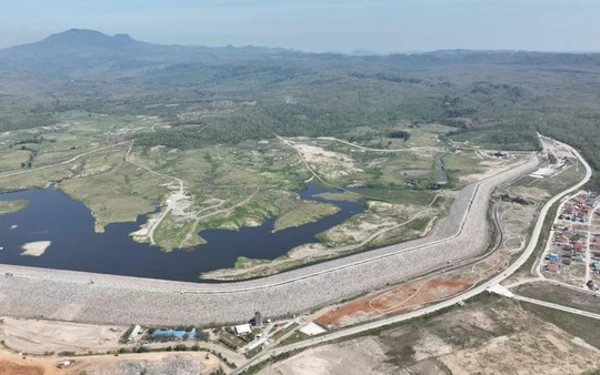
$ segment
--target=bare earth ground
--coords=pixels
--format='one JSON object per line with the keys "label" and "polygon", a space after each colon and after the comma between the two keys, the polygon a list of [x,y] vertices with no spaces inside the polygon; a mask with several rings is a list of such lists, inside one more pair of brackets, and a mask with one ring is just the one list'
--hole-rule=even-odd
{"label": "bare earth ground", "polygon": [[113,348],[127,327],[120,326],[105,326],[60,322],[18,319],[5,317],[0,324],[0,340],[8,347],[15,351],[33,354],[43,354],[47,352],[71,351],[76,352],[99,351],[105,348]]}
{"label": "bare earth ground", "polygon": [[578,374],[600,366],[600,350],[582,340],[522,309],[514,302],[494,297],[485,297],[483,302],[473,302],[462,308],[456,308],[444,315],[387,330],[378,335],[357,338],[349,341],[322,346],[307,350],[291,358],[275,364],[262,371],[260,375],[299,375],[394,374],[409,375],[424,374]]}
{"label": "bare earth ground", "polygon": [[470,174],[470,175],[460,177],[461,182],[472,183],[484,180],[484,179],[489,177],[500,172],[507,170],[513,167],[515,163],[515,159],[510,158],[508,159],[498,159],[486,160],[479,163],[479,166],[484,167],[485,171],[481,173]]}
{"label": "bare earth ground", "polygon": [[26,357],[8,353],[0,353],[0,375],[78,375],[82,374],[91,375],[164,375],[168,374],[181,375],[188,375],[209,374],[219,369],[220,363],[217,357],[213,355],[199,352],[187,353],[161,353],[125,354],[117,356],[99,356],[77,357],[74,364],[67,368],[59,369],[55,366],[65,359]]}
{"label": "bare earth ground", "polygon": [[350,325],[380,317],[384,315],[405,313],[423,306],[452,296],[464,291],[491,275],[499,272],[508,265],[513,255],[521,252],[526,242],[527,229],[536,217],[539,205],[523,205],[509,202],[497,201],[493,207],[497,207],[499,212],[498,217],[503,230],[503,241],[495,252],[488,257],[467,267],[462,267],[454,271],[438,276],[433,276],[389,287],[341,305],[337,305],[331,308],[322,310],[317,315],[316,323],[329,328],[336,328]]}
{"label": "bare earth ground", "polygon": [[318,318],[315,322],[327,328],[333,328],[355,324],[385,314],[398,314],[414,310],[424,305],[463,291],[473,283],[466,279],[453,279],[446,277],[437,277],[403,284],[369,295],[354,301],[332,309]]}

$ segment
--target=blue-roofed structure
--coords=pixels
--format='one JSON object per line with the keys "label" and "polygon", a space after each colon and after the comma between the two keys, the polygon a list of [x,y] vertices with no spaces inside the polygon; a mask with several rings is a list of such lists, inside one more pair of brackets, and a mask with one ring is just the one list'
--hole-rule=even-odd
{"label": "blue-roofed structure", "polygon": [[196,332],[195,328],[188,332],[184,330],[176,330],[172,329],[164,330],[157,330],[152,333],[153,338],[154,337],[176,337],[180,339],[182,339],[185,337],[192,338],[196,338]]}

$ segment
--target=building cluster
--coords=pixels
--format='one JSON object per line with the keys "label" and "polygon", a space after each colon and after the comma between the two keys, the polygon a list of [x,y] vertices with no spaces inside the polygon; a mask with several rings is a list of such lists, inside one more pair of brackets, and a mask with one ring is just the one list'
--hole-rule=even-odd
{"label": "building cluster", "polygon": [[593,208],[598,201],[598,195],[590,193],[588,194],[580,194],[563,205],[562,210],[559,216],[559,220],[564,220],[579,223],[587,223],[593,211]]}
{"label": "building cluster", "polygon": [[600,234],[594,234],[591,239],[590,243],[590,247],[591,257],[592,262],[590,266],[593,272],[600,275]]}
{"label": "building cluster", "polygon": [[558,273],[562,267],[569,266],[574,262],[585,262],[585,256],[587,236],[586,233],[570,230],[567,226],[556,232],[551,244],[550,251],[545,258],[546,262],[544,268],[547,272]]}
{"label": "building cluster", "polygon": [[[594,193],[581,193],[563,204],[556,223],[553,228],[553,235],[543,266],[544,271],[551,273],[559,273],[568,270],[567,274],[576,275],[583,275],[583,272],[592,278],[586,281],[586,285],[591,289],[597,289],[597,282],[600,277],[600,233],[596,233],[594,224],[596,215],[600,215],[597,208],[600,202],[600,197]],[[567,268],[572,265],[578,264],[584,268],[576,268],[577,271]],[[587,269],[592,272],[583,271]]]}
{"label": "building cluster", "polygon": [[[242,337],[251,335],[253,331],[253,327],[257,327],[259,328],[263,326],[263,318],[261,312],[256,311],[252,319],[247,323],[228,327],[228,331],[238,336],[238,337]],[[271,323],[270,319],[268,319],[268,323]]]}

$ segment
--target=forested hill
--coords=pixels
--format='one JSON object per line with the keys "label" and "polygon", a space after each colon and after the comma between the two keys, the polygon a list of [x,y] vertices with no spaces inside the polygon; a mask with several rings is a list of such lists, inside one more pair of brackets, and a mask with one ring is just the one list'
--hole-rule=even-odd
{"label": "forested hill", "polygon": [[102,113],[156,115],[172,125],[171,129],[141,136],[140,144],[165,144],[180,148],[192,148],[204,143],[237,142],[249,138],[268,138],[276,135],[335,135],[355,140],[387,133],[398,123],[440,122],[455,127],[455,139],[479,141],[493,148],[536,149],[535,130],[579,147],[596,169],[600,169],[600,107],[600,54],[576,54],[515,51],[441,51],[419,54],[376,56],[304,53],[290,50],[255,47],[235,47],[169,46],[140,42],[125,34],[109,36],[94,31],[73,29],[32,44],[0,50],[0,131],[55,123],[56,113],[74,110]]}

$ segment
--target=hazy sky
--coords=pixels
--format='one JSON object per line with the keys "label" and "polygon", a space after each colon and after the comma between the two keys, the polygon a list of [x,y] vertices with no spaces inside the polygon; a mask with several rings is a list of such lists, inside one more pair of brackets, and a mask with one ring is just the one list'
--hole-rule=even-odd
{"label": "hazy sky", "polygon": [[566,51],[600,51],[600,0],[278,0],[4,0],[0,0],[0,48],[38,40],[50,34],[73,28],[86,28],[99,30],[108,34],[127,33],[136,39],[161,43],[219,45],[257,45],[286,47],[312,51],[349,51],[361,48],[383,52],[464,48],[471,49],[516,49]]}

